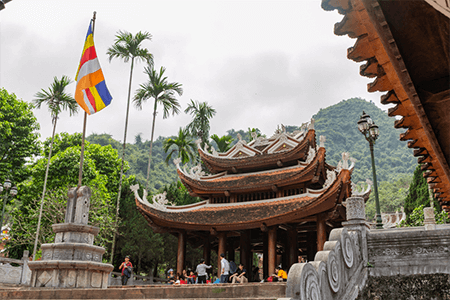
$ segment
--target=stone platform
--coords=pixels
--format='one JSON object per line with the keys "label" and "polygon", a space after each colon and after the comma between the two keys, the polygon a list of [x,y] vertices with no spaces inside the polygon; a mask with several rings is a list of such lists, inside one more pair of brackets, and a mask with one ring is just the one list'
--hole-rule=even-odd
{"label": "stone platform", "polygon": [[225,299],[247,299],[268,300],[285,299],[286,283],[248,283],[246,284],[232,284],[182,285],[178,286],[164,285],[140,286],[112,287],[105,289],[61,289],[39,288],[4,289],[2,290],[0,286],[0,299],[70,299],[74,300],[99,299],[145,299],[149,300],[158,299],[164,299],[193,300],[214,299],[218,300]]}

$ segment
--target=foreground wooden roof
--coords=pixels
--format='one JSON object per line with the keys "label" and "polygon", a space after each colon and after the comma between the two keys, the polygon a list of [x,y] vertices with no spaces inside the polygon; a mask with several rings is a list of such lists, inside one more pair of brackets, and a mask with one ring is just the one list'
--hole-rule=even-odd
{"label": "foreground wooden roof", "polygon": [[450,24],[449,20],[450,10],[448,2],[439,0],[395,1],[363,0],[322,0],[322,7],[326,10],[335,10],[344,15],[343,20],[335,25],[335,34],[348,36],[356,39],[354,46],[348,49],[347,57],[356,62],[364,62],[360,69],[360,75],[375,79],[368,86],[368,92],[382,91],[387,93],[381,97],[381,104],[395,104],[388,112],[389,116],[396,116],[395,127],[407,129],[400,137],[401,141],[408,141],[408,147],[413,148],[426,178],[431,185],[435,196],[446,211],[450,211],[450,60]]}

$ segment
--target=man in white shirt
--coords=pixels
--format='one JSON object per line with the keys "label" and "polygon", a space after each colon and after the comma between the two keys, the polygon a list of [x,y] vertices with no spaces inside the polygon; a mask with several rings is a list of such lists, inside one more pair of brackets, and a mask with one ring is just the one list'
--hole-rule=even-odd
{"label": "man in white shirt", "polygon": [[228,261],[225,259],[225,255],[223,252],[221,255],[220,253],[221,265],[221,272],[220,283],[228,283],[229,273],[230,269],[230,265]]}
{"label": "man in white shirt", "polygon": [[208,267],[208,269],[212,267],[207,265],[206,266],[204,258],[203,260],[202,258],[199,265],[198,264],[196,270],[198,277],[198,283],[206,283],[207,274],[206,270]]}

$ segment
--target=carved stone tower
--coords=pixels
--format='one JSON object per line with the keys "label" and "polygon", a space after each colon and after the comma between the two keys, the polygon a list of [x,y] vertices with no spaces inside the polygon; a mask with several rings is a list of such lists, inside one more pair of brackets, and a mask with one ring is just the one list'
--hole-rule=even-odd
{"label": "carved stone tower", "polygon": [[54,243],[42,245],[42,260],[30,262],[28,267],[32,270],[31,287],[52,287],[75,288],[107,288],[108,279],[109,275],[113,268],[111,264],[102,263],[102,259],[105,249],[101,247],[93,245],[94,238],[99,232],[99,228],[93,226],[87,225],[88,221],[91,192],[90,187],[85,186],[78,188],[73,188],[68,191],[68,201],[65,219],[65,223],[52,225],[53,230],[56,234]]}

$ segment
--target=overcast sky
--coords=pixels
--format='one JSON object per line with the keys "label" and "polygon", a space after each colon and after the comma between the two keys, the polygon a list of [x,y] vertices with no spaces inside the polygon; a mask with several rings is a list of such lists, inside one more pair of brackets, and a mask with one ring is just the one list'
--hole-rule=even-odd
{"label": "overcast sky", "polygon": [[[88,118],[87,133],[107,133],[122,141],[123,135],[130,64],[119,60],[108,61],[106,53],[119,29],[134,33],[147,30],[154,38],[142,44],[154,55],[155,67],[165,66],[169,81],[182,83],[184,91],[179,100],[184,110],[190,100],[206,101],[218,111],[211,123],[211,134],[223,135],[230,129],[260,128],[263,133],[271,134],[279,124],[298,125],[309,120],[318,110],[352,97],[360,97],[373,101],[384,110],[379,101],[380,93],[367,93],[367,84],[372,80],[359,76],[359,64],[346,59],[347,49],[354,44],[354,39],[333,35],[334,24],[343,18],[339,13],[323,11],[320,0],[276,1],[132,1],[79,0],[75,1],[41,0],[12,0],[0,14],[0,86],[29,102],[41,88],[48,88],[56,76],[67,75],[74,80],[87,30],[93,11],[97,11],[95,31],[95,46],[113,101],[110,106]],[[133,142],[135,134],[142,133],[145,140],[150,138],[152,105],[148,102],[142,111],[131,108],[127,142]],[[161,112],[157,118],[155,136],[176,135],[179,127],[184,126],[191,120],[185,113],[163,120]],[[64,113],[58,122],[57,132],[81,132],[83,116],[81,112],[73,118]],[[41,136],[45,138],[51,136],[51,119],[46,107],[34,112],[41,126]],[[144,64],[139,62],[134,70],[132,92],[148,79],[143,72]],[[75,89],[74,82],[67,89],[73,96]]]}

